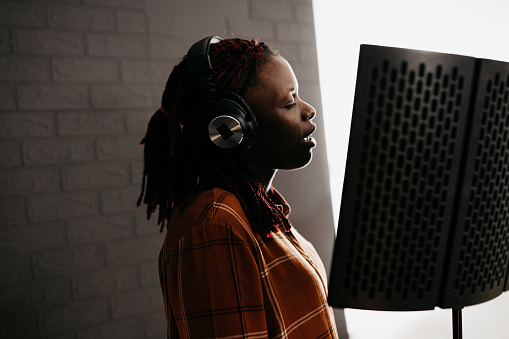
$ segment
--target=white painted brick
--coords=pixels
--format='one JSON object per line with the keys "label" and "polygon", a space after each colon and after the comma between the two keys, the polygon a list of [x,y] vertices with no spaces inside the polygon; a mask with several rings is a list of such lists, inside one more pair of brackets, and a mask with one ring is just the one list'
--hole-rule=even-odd
{"label": "white painted brick", "polygon": [[107,109],[116,108],[128,108],[151,107],[151,94],[150,92],[151,88],[147,86],[135,85],[92,85],[92,103],[95,108],[103,108]]}
{"label": "white painted brick", "polygon": [[0,81],[47,81],[50,79],[49,72],[49,60],[45,57],[30,57],[8,56],[0,57]]}
{"label": "white painted brick", "polygon": [[104,252],[101,246],[95,245],[91,246],[88,246],[69,248],[38,253],[34,258],[34,269],[36,278],[40,279],[65,275],[86,270],[97,270],[104,266]]}
{"label": "white painted brick", "polygon": [[163,338],[167,335],[166,318],[164,312],[158,311],[160,312],[153,312],[148,314],[145,318],[146,327],[147,331],[148,338],[154,338],[159,337]]}
{"label": "white painted brick", "polygon": [[272,0],[256,0],[251,2],[252,6],[252,12],[253,18],[258,19],[265,19],[277,21],[289,21],[293,20],[293,5],[288,3],[280,2],[276,2]]}
{"label": "white painted brick", "polygon": [[123,80],[130,82],[148,82],[151,80],[150,65],[147,61],[122,61],[121,65],[122,69]]}
{"label": "white painted brick", "polygon": [[100,34],[88,34],[87,36],[89,56],[107,56],[130,57],[147,57],[147,42],[146,38],[142,36],[122,35]]}
{"label": "white painted brick", "polygon": [[37,317],[35,312],[33,313],[28,313],[18,314],[0,319],[1,333],[3,338],[36,338],[39,336],[38,332]]}
{"label": "white painted brick", "polygon": [[283,41],[292,41],[301,43],[304,42],[311,42],[315,41],[315,37],[314,26],[310,24],[306,24],[298,23],[299,24],[291,23],[277,23],[278,31],[278,38]]}
{"label": "white painted brick", "polygon": [[60,307],[51,308],[41,312],[40,319],[40,332],[41,336],[53,337],[57,334],[66,332],[104,323],[109,320],[109,313],[108,300],[104,299],[97,299],[88,301],[78,302]]}
{"label": "white painted brick", "polygon": [[135,111],[127,112],[127,129],[129,133],[136,133],[140,135],[140,137],[144,136],[145,132],[146,132],[148,123],[151,117],[155,112],[151,112],[149,109],[145,111]]}
{"label": "white painted brick", "polygon": [[72,280],[73,290],[73,296],[77,299],[81,299],[90,298],[98,296],[102,296],[133,289],[138,287],[138,274],[136,266],[130,266],[128,267],[113,268],[109,267],[100,271],[75,275]]}
{"label": "white painted brick", "polygon": [[[310,0],[240,0],[214,0],[214,6],[203,6],[203,0],[168,1],[160,0],[81,0],[1,1],[30,9],[23,13],[18,11],[19,18],[0,12],[0,58],[10,63],[0,67],[0,112],[10,115],[7,120],[0,115],[0,160],[4,173],[13,176],[13,166],[28,166],[17,177],[40,170],[59,170],[63,176],[59,179],[63,189],[86,190],[69,194],[32,194],[33,186],[20,186],[19,193],[29,195],[22,198],[0,200],[0,223],[9,225],[0,229],[0,267],[8,269],[9,277],[2,276],[0,284],[11,298],[0,296],[0,304],[19,303],[3,312],[0,337],[55,338],[163,338],[166,334],[165,319],[157,272],[157,256],[164,238],[156,224],[157,213],[150,222],[145,221],[145,207],[134,207],[140,191],[143,148],[139,144],[151,115],[159,105],[163,88],[171,69],[187,51],[191,43],[208,34],[229,36],[233,33],[244,38],[258,38],[269,43],[274,42],[291,63],[299,66],[314,63],[314,56],[303,49],[307,43],[280,29],[281,22],[307,24]],[[298,69],[302,75],[300,92],[317,87],[314,83],[302,82],[311,73]],[[121,173],[103,175],[102,162]],[[277,9],[292,8],[275,19]],[[45,8],[39,14],[32,10],[36,7]],[[48,89],[31,87],[45,84]],[[4,192],[0,180],[0,195]]]}
{"label": "white painted brick", "polygon": [[116,265],[118,264],[139,263],[146,261],[157,261],[158,255],[165,237],[159,234],[160,235],[139,237],[131,239],[113,242],[113,241],[107,243],[106,246],[107,250],[106,257],[108,263]]}
{"label": "white painted brick", "polygon": [[112,312],[114,319],[123,318],[155,310],[164,310],[164,306],[160,287],[150,287],[152,288],[143,289],[133,292],[114,296],[112,300]]}
{"label": "white painted brick", "polygon": [[20,109],[32,109],[36,110],[47,109],[81,109],[89,107],[89,100],[88,89],[86,85],[17,85],[18,97],[18,101]]}
{"label": "white painted brick", "polygon": [[83,55],[84,51],[84,45],[83,34],[79,33],[38,30],[21,30],[17,31],[14,31],[14,38],[17,43],[16,52],[51,55]]}
{"label": "white painted brick", "polygon": [[[147,16],[148,25],[148,29],[150,33],[154,34],[166,34],[164,35],[173,34],[178,31],[178,22],[176,19],[183,14],[185,9],[182,9],[178,11],[162,11],[161,9],[160,0],[145,0],[145,12]],[[178,3],[185,6],[185,4],[190,2],[189,0],[187,1]]]}
{"label": "white painted brick", "polygon": [[3,196],[17,195],[35,193],[42,193],[40,192],[50,193],[58,191],[60,187],[60,183],[58,169],[54,168],[39,168],[35,169],[0,170],[0,195]]}
{"label": "white painted brick", "polygon": [[131,32],[144,33],[146,30],[145,16],[144,12],[122,11],[117,11],[118,28],[120,32]]}
{"label": "white painted brick", "polygon": [[[110,322],[107,324],[85,329],[78,332],[78,339],[88,339],[107,338],[111,338],[134,339],[145,338],[144,333],[144,325],[143,321],[136,319],[129,319],[120,321]],[[163,324],[165,324],[165,320],[163,317]]]}
{"label": "white painted brick", "polygon": [[36,310],[41,307],[47,307],[65,303],[71,300],[70,288],[68,279],[56,279],[50,281],[36,282],[8,287],[3,289],[0,295],[0,316],[5,316],[10,314],[23,313],[30,311]]}
{"label": "white painted brick", "polygon": [[118,134],[124,132],[123,114],[120,112],[81,112],[79,113],[61,113],[57,115],[58,130],[60,135],[88,135],[111,134]]}
{"label": "white painted brick", "polygon": [[160,231],[160,225],[157,225],[158,210],[153,214],[150,220],[147,220],[146,209],[147,205],[143,204],[138,207],[137,212],[135,216],[136,228],[136,234],[141,235],[157,235],[157,234],[161,235]]}
{"label": "white painted brick", "polygon": [[132,236],[133,221],[131,215],[114,215],[112,216],[103,216],[81,219],[73,220],[68,222],[68,226],[70,242],[72,244],[78,244],[90,242],[100,242],[104,240],[121,239],[127,238]]}
{"label": "white painted brick", "polygon": [[140,192],[140,187],[137,185],[132,185],[125,188],[107,189],[103,190],[101,194],[102,200],[102,209],[104,213],[129,212],[134,212],[136,207],[136,203]]}
{"label": "white painted brick", "polygon": [[50,140],[31,140],[22,142],[23,158],[25,164],[48,164],[69,163],[94,160],[94,151],[93,140],[89,139],[52,139]]}
{"label": "white painted brick", "polygon": [[312,23],[314,22],[313,13],[313,9],[312,4],[296,4],[296,15],[297,21],[301,22]]}
{"label": "white painted brick", "polygon": [[131,183],[139,185],[141,185],[144,166],[143,160],[141,158],[139,161],[135,161],[130,165],[131,167]]}
{"label": "white painted brick", "polygon": [[97,155],[100,160],[115,159],[141,159],[143,152],[143,148],[140,144],[141,138],[137,135],[135,136],[109,137],[102,137],[97,140]]}
{"label": "white painted brick", "polygon": [[45,21],[44,15],[45,15],[44,7],[38,4],[34,4],[27,2],[10,3],[3,1],[0,5],[0,21],[2,25],[17,26],[31,26],[40,27],[44,25]]}
{"label": "white painted brick", "polygon": [[[128,183],[129,178],[128,171],[128,167],[124,164],[106,164],[97,163],[89,165],[81,165],[62,168],[62,186],[64,190],[73,190],[87,188],[96,188],[101,187],[116,186]],[[0,180],[0,188],[2,183]]]}
{"label": "white painted brick", "polygon": [[55,131],[54,114],[50,113],[19,113],[17,112],[12,114],[6,113],[0,115],[0,135],[3,137],[13,138],[30,137],[34,137],[51,136],[55,135]]}
{"label": "white painted brick", "polygon": [[144,6],[144,1],[142,0],[83,0],[83,3],[87,5],[102,6],[107,6],[123,8],[123,7],[128,8],[143,8]]}
{"label": "white painted brick", "polygon": [[299,84],[302,83],[314,83],[318,84],[319,83],[318,72],[318,67],[316,63],[311,64],[297,63],[293,63],[292,67],[299,82]]}
{"label": "white painted brick", "polygon": [[7,110],[14,109],[15,105],[14,100],[14,91],[13,87],[9,86],[0,86],[0,109],[3,110]]}
{"label": "white painted brick", "polygon": [[49,17],[49,23],[50,27],[75,29],[92,30],[111,31],[115,29],[114,16],[114,12],[110,10],[100,9],[93,9],[80,6],[71,6],[53,5],[48,7]]}
{"label": "white painted brick", "polygon": [[[248,0],[237,1],[227,0],[214,0],[213,4],[208,5],[202,0],[188,0],[179,2],[177,7],[173,10],[161,11],[161,0],[147,0],[145,3],[146,9],[149,19],[151,32],[175,36],[185,41],[189,48],[192,42],[209,35],[215,34],[221,36],[225,36],[225,19],[232,16],[239,17],[244,16],[247,20],[248,14]],[[159,12],[159,16],[155,13]]]}
{"label": "white painted brick", "polygon": [[173,61],[168,62],[166,61],[155,61],[151,63],[151,67],[152,81],[156,83],[160,89],[158,92],[162,95],[162,90],[164,90],[165,85],[171,72],[175,65],[179,63],[181,59],[176,59]]}
{"label": "white painted brick", "polygon": [[52,66],[53,78],[57,81],[74,81],[89,82],[112,81],[119,81],[119,71],[117,61],[105,60],[79,59],[71,58],[59,58],[53,60]]}
{"label": "white painted brick", "polygon": [[17,254],[42,250],[45,250],[64,246],[66,242],[64,230],[62,225],[57,223],[53,223],[51,224],[33,225],[27,226],[5,227],[0,230],[0,239],[3,239],[0,243],[0,254],[4,255],[11,254]]}
{"label": "white painted brick", "polygon": [[79,193],[71,193],[55,195],[31,197],[28,198],[28,211],[29,219],[34,222],[41,221],[50,220],[68,217],[72,217],[85,216],[97,214],[98,210],[97,194],[94,192],[81,192]]}
{"label": "white painted brick", "polygon": [[11,48],[11,42],[9,30],[5,29],[0,29],[0,52],[5,53],[10,52]]}
{"label": "white painted brick", "polygon": [[275,0],[273,1],[282,2],[299,4],[312,4],[312,1],[314,0]]}
{"label": "white painted brick", "polygon": [[0,199],[0,224],[3,225],[20,224],[26,221],[26,216],[24,199],[18,198],[14,198],[10,199]]}
{"label": "white painted brick", "polygon": [[30,258],[27,256],[19,256],[15,257],[9,256],[2,256],[0,259],[0,266],[2,269],[0,272],[0,286],[4,287],[5,286],[22,283],[31,280],[31,269]]}
{"label": "white painted brick", "polygon": [[264,21],[249,20],[237,18],[230,18],[230,33],[233,37],[237,37],[245,39],[259,39],[264,42],[268,40],[274,40],[275,36],[274,31],[274,24]]}
{"label": "white painted brick", "polygon": [[275,42],[270,42],[269,46],[273,49],[278,50],[280,53],[282,57],[283,57],[292,65],[296,62],[300,62],[298,45],[297,44],[292,42],[288,42],[274,41]]}
{"label": "white painted brick", "polygon": [[159,85],[155,85],[155,84],[150,87],[151,89],[150,96],[151,94],[151,101],[152,105],[149,111],[154,112],[159,108],[161,103],[162,91],[164,88],[166,81],[165,81]]}
{"label": "white painted brick", "polygon": [[300,52],[302,61],[305,63],[310,63],[317,64],[318,60],[317,55],[316,45],[314,44],[301,44],[299,47]]}
{"label": "white painted brick", "polygon": [[68,227],[69,237],[71,244],[77,244],[89,242],[126,238],[132,236],[133,221],[130,215],[116,215],[112,216],[104,216],[81,219],[73,219],[68,222]]}
{"label": "white painted brick", "polygon": [[81,0],[47,0],[44,2],[51,3],[57,3],[71,5],[71,4],[75,5],[79,5],[81,2]]}
{"label": "white painted brick", "polygon": [[191,46],[189,42],[183,42],[174,38],[152,37],[150,45],[151,49],[151,54],[153,57],[166,58],[177,59],[181,60],[184,55],[186,55],[190,47]]}
{"label": "white painted brick", "polygon": [[19,142],[15,141],[0,141],[0,167],[6,167],[17,166],[21,165],[21,158],[20,147]]}
{"label": "white painted brick", "polygon": [[[157,286],[160,284],[159,279],[159,274],[158,261],[155,261],[151,262],[146,262],[141,264],[140,270],[140,274],[141,284],[144,286]],[[162,238],[165,235],[161,235]]]}

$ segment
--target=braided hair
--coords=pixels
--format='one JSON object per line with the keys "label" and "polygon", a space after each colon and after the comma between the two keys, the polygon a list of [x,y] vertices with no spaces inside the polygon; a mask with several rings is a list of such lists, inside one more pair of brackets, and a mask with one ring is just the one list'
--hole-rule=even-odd
{"label": "braided hair", "polygon": [[[173,211],[179,206],[184,206],[205,191],[217,187],[233,193],[237,198],[254,230],[270,236],[270,232],[279,230],[288,231],[291,227],[290,222],[267,194],[264,187],[249,171],[239,155],[235,153],[222,152],[210,143],[204,142],[197,128],[193,128],[193,105],[200,96],[200,89],[197,82],[189,80],[187,74],[187,61],[185,55],[181,62],[174,67],[168,79],[162,97],[161,108],[151,117],[145,136],[141,142],[144,146],[144,167],[141,193],[137,203],[138,207],[143,202],[147,204],[147,220],[159,207],[158,222],[161,231],[168,226]],[[235,38],[222,40],[210,46],[209,54],[213,70],[210,76],[216,91],[231,91],[243,96],[248,87],[255,85],[257,69],[278,53],[262,42]]]}

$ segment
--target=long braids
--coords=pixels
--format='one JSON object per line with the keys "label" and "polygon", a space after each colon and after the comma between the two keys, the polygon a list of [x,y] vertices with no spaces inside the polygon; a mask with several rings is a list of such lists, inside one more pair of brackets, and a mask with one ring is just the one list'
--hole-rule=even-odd
{"label": "long braids", "polygon": [[[251,175],[238,155],[227,154],[216,149],[209,143],[204,143],[197,128],[193,128],[193,104],[200,95],[200,91],[196,83],[190,82],[187,76],[187,61],[185,56],[182,61],[174,67],[169,77],[163,94],[161,107],[152,117],[149,122],[146,135],[141,142],[144,146],[144,159],[145,163],[141,193],[137,203],[139,205],[143,202],[147,204],[147,218],[149,219],[159,205],[158,223],[161,227],[160,231],[167,227],[175,207],[188,203],[199,194],[211,188],[217,187],[227,190],[236,196],[255,230],[266,234],[279,229],[287,231],[291,228],[290,222],[264,191],[264,187]],[[257,68],[277,53],[263,43],[239,39],[226,39],[211,45],[209,54],[213,68],[212,81],[218,91],[224,90],[231,91],[243,96],[247,88],[255,82]]]}

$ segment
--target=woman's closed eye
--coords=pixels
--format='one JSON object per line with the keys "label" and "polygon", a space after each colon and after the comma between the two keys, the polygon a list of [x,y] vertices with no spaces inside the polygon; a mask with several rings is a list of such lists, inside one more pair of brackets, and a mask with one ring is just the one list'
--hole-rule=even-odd
{"label": "woman's closed eye", "polygon": [[293,103],[290,103],[284,106],[283,108],[287,110],[289,110],[293,108],[294,106],[295,108],[296,102],[291,102]]}

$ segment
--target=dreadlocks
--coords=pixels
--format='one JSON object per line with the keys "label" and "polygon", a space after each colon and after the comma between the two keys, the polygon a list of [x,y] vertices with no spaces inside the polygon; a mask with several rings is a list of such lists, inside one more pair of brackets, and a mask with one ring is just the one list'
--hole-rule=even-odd
{"label": "dreadlocks", "polygon": [[[147,220],[159,208],[158,221],[161,233],[167,225],[176,206],[184,205],[201,193],[215,187],[224,189],[234,194],[242,206],[253,228],[257,231],[268,234],[279,229],[287,231],[292,227],[289,221],[267,195],[262,184],[252,176],[238,154],[229,154],[214,148],[212,144],[204,141],[197,128],[193,128],[193,104],[199,98],[200,90],[197,83],[189,80],[187,76],[187,63],[185,55],[183,60],[175,66],[169,77],[163,94],[161,107],[150,119],[146,135],[140,143],[144,145],[144,160],[145,164],[141,192],[137,203],[138,207],[142,201],[147,204]],[[266,45],[255,40],[226,39],[211,45],[209,53],[213,69],[211,78],[217,91],[231,91],[243,96],[249,86],[255,84],[257,68],[278,54]]]}

